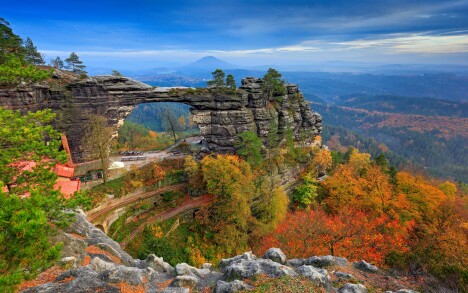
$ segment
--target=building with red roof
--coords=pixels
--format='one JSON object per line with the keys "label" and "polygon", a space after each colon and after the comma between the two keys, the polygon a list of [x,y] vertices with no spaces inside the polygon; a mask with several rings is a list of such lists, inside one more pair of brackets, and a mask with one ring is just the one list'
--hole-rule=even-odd
{"label": "building with red roof", "polygon": [[[79,191],[81,186],[81,181],[73,179],[75,172],[75,168],[72,160],[71,159],[71,154],[68,145],[67,137],[63,134],[61,138],[62,142],[62,146],[68,155],[68,159],[67,163],[63,164],[56,164],[53,170],[58,176],[57,181],[54,187],[56,190],[60,190],[63,195],[67,198],[74,194],[74,192]],[[37,163],[33,161],[28,161],[18,161],[13,164],[21,171],[32,171],[36,167]],[[20,197],[27,197],[30,195],[28,191],[27,193],[20,195]],[[3,188],[4,192],[8,192],[8,189],[5,185]],[[46,161],[49,159],[43,159]]]}
{"label": "building with red roof", "polygon": [[61,164],[57,164],[54,169],[54,172],[60,177],[69,178],[73,178],[75,169],[76,168]]}

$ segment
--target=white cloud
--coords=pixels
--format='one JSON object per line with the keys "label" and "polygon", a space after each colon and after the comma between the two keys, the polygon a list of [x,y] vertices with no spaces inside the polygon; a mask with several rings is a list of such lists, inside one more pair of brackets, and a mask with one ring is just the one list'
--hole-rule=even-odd
{"label": "white cloud", "polygon": [[[341,42],[335,42],[315,40],[310,40],[295,44],[273,48],[264,48],[240,50],[201,50],[179,49],[149,50],[117,50],[113,51],[107,50],[84,50],[75,52],[88,64],[122,64],[127,67],[135,67],[156,64],[155,66],[162,66],[171,62],[179,64],[185,64],[208,55],[213,55],[235,63],[254,65],[260,65],[268,63],[281,64],[300,64],[330,60],[337,60],[393,62],[415,62],[419,59],[423,62],[434,62],[433,54],[441,56],[440,60],[452,60],[458,55],[468,53],[468,33],[458,35],[436,35],[396,34],[377,39],[364,39]],[[42,51],[48,59],[56,56],[67,57],[70,51]]]}
{"label": "white cloud", "polygon": [[425,54],[436,54],[459,53],[468,52],[468,35],[442,36],[409,35],[407,36],[400,36],[371,40],[357,40],[335,43],[337,47],[333,50],[360,50],[364,49],[377,50],[381,50],[387,53],[399,54],[400,53]]}

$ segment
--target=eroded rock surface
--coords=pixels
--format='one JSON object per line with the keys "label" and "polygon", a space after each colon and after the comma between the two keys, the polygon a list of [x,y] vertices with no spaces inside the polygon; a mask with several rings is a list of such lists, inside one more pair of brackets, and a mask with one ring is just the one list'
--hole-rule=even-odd
{"label": "eroded rock surface", "polygon": [[[70,247],[62,251],[62,258],[57,264],[63,268],[54,277],[53,281],[22,290],[22,292],[175,292],[237,292],[252,289],[259,285],[254,282],[260,279],[270,280],[277,278],[307,278],[315,286],[322,288],[326,292],[348,292],[357,293],[368,292],[364,286],[350,283],[345,284],[338,289],[333,287],[332,281],[348,279],[346,283],[355,280],[350,274],[334,270],[350,270],[358,275],[360,270],[354,268],[344,259],[332,256],[314,257],[303,259],[292,259],[287,262],[287,256],[278,248],[269,249],[263,257],[256,257],[251,251],[231,258],[221,260],[217,267],[205,262],[200,269],[184,263],[172,266],[159,257],[153,254],[142,260],[134,259],[119,247],[117,243],[87,221],[83,214],[77,213],[75,222],[57,238],[64,242],[64,247]],[[379,277],[380,271],[370,275]],[[392,287],[395,291],[403,287]],[[399,292],[414,292],[401,290]],[[328,267],[326,269],[317,266]]]}
{"label": "eroded rock surface", "polygon": [[88,112],[105,116],[109,124],[118,127],[122,125],[124,120],[138,104],[153,102],[177,102],[190,105],[194,123],[198,125],[210,151],[223,152],[233,152],[236,134],[246,131],[256,131],[260,137],[265,137],[270,129],[271,120],[275,122],[279,133],[283,132],[288,125],[293,128],[296,138],[305,133],[312,139],[322,131],[322,117],[317,113],[312,111],[309,104],[303,97],[297,85],[286,85],[287,95],[268,98],[261,88],[262,80],[251,77],[243,79],[241,88],[234,94],[217,90],[181,88],[155,88],[141,82],[124,77],[108,76],[96,76],[81,80],[74,80],[62,85],[37,85],[24,88],[0,89],[0,106],[10,109],[17,109],[25,112],[49,108],[59,113],[57,125],[67,135],[74,160],[79,162],[83,157],[79,147]]}

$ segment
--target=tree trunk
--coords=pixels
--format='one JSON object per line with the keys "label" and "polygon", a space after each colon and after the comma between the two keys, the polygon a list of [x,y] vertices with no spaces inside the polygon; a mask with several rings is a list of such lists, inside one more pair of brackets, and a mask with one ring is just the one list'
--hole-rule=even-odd
{"label": "tree trunk", "polygon": [[101,160],[101,164],[103,171],[103,182],[105,186],[107,182],[107,168],[105,162],[105,157],[104,152],[101,148],[100,155]]}

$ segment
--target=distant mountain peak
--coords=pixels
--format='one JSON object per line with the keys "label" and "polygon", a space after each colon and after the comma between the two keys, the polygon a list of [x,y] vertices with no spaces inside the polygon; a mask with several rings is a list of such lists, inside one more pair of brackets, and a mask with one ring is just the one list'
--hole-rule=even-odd
{"label": "distant mountain peak", "polygon": [[220,59],[213,56],[206,56],[204,57],[203,57],[196,62],[205,61],[213,61],[215,60],[225,62]]}
{"label": "distant mountain peak", "polygon": [[236,67],[236,66],[232,64],[220,59],[213,56],[206,56],[184,67],[195,69],[205,69],[214,70],[218,68],[221,69],[231,69]]}

